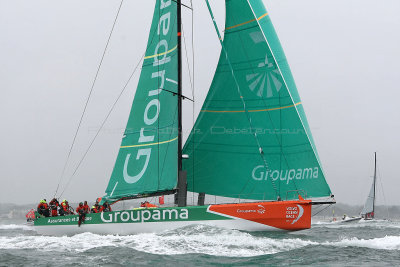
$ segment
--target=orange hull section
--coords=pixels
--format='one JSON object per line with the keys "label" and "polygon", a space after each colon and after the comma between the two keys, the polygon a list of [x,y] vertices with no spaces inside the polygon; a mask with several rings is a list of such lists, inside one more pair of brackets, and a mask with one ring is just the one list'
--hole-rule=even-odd
{"label": "orange hull section", "polygon": [[235,219],[242,219],[266,225],[284,230],[296,230],[309,229],[311,226],[311,200],[298,200],[294,201],[261,202],[253,203],[227,204],[215,205],[211,205],[207,211]]}

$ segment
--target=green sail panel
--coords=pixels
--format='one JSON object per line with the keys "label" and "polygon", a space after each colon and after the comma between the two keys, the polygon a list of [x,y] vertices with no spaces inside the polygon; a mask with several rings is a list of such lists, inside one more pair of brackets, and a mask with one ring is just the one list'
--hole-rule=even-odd
{"label": "green sail panel", "polygon": [[331,191],[326,181],[296,86],[283,51],[268,14],[261,0],[226,0],[226,25],[222,51],[214,78],[207,96],[193,129],[184,147],[184,153],[189,155],[189,159],[184,160],[184,167],[188,174],[188,191],[203,192],[209,194],[237,198],[274,200],[279,197],[283,199],[297,199],[299,193],[309,198],[314,198],[330,196]]}
{"label": "green sail panel", "polygon": [[177,9],[175,1],[157,0],[140,78],[126,128],[117,158],[106,192],[105,199],[118,199],[124,197],[175,189],[177,181],[177,135],[178,115],[176,94],[178,74],[177,69]]}

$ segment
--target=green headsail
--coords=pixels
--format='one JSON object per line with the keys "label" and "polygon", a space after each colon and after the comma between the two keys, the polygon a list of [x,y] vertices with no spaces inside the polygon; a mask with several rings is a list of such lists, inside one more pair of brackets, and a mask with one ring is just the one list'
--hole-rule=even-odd
{"label": "green headsail", "polygon": [[176,188],[177,176],[177,96],[172,93],[177,93],[177,10],[176,3],[171,0],[157,0],[141,74],[126,129],[119,152],[106,192],[105,199],[116,199],[141,194],[170,190]]}
{"label": "green headsail", "polygon": [[239,198],[274,200],[278,197],[285,199],[298,199],[298,193],[301,189],[307,197],[324,197],[332,194],[326,182],[300,99],[286,59],[268,14],[261,0],[226,0],[226,25],[222,51],[214,79],[199,116],[184,148],[184,153],[189,155],[189,159],[184,160],[184,168],[188,173],[188,190],[222,196]]}

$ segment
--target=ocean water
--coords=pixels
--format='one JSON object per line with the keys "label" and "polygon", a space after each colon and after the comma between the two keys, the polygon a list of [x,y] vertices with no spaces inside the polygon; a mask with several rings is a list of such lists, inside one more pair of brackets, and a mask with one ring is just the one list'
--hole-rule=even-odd
{"label": "ocean water", "polygon": [[321,266],[400,266],[400,221],[373,221],[339,225],[326,222],[314,221],[311,229],[297,232],[274,233],[270,232],[246,232],[234,230],[228,230],[210,226],[196,225],[157,234],[141,234],[126,236],[100,235],[85,233],[72,236],[55,237],[43,236],[36,234],[33,227],[20,222],[10,221],[1,221],[0,226],[0,266],[97,266],[101,265],[110,266],[158,265],[169,266],[210,266],[219,265],[223,266],[278,265],[298,266],[302,265]]}

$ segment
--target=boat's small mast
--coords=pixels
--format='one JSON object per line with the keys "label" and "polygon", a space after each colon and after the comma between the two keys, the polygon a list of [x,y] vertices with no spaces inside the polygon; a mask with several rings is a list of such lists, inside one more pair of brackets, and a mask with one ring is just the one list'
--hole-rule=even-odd
{"label": "boat's small mast", "polygon": [[187,184],[186,177],[186,173],[182,169],[182,60],[181,37],[181,24],[182,26],[181,17],[181,0],[176,0],[177,6],[177,42],[178,64],[178,167],[178,192],[176,196],[178,206],[186,206]]}
{"label": "boat's small mast", "polygon": [[376,152],[374,152],[374,173],[373,190],[373,197],[374,195],[373,204],[373,208],[372,210],[373,214],[373,218],[375,214],[375,207],[376,191],[376,181],[377,175],[376,177],[377,167],[377,163]]}

